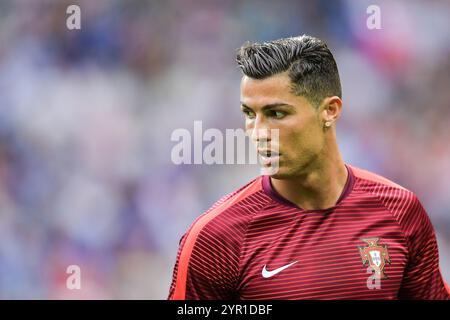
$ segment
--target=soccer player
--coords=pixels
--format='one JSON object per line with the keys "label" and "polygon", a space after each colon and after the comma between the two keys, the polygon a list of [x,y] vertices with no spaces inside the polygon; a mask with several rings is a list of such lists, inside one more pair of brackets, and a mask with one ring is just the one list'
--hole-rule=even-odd
{"label": "soccer player", "polygon": [[[264,160],[263,165],[268,166],[276,162],[279,169],[270,175],[262,175],[221,199],[202,215],[196,219],[181,239],[168,299],[449,299],[450,295],[439,269],[438,249],[434,229],[421,203],[413,192],[383,177],[344,163],[336,141],[336,124],[342,111],[341,86],[336,63],[326,43],[309,35],[262,43],[246,44],[238,50],[237,62],[243,73],[241,84],[241,108],[252,140]],[[278,144],[271,136],[272,129],[279,129]]]}

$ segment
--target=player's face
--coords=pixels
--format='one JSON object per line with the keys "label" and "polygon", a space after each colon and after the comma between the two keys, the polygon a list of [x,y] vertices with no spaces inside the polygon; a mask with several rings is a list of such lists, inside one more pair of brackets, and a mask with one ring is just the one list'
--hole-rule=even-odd
{"label": "player's face", "polygon": [[[275,161],[278,167],[277,172],[271,176],[280,179],[294,177],[303,173],[320,157],[324,150],[324,137],[323,120],[320,112],[303,97],[295,95],[291,92],[291,82],[286,72],[262,80],[254,79],[244,76],[241,83],[241,109],[245,116],[246,131],[251,135],[252,141],[263,156],[261,158],[263,166],[272,166]],[[278,129],[279,138],[277,143],[270,129]],[[263,152],[267,150],[277,150],[278,154],[271,153],[269,156]],[[268,141],[265,147],[263,141]]]}

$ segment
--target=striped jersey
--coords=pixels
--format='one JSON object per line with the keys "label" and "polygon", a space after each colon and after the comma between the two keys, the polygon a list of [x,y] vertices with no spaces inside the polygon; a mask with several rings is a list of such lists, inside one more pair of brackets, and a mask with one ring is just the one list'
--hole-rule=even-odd
{"label": "striped jersey", "polygon": [[196,219],[181,239],[168,299],[378,299],[450,299],[450,292],[440,273],[437,243],[433,227],[424,209],[414,193],[380,176],[346,164],[348,174],[347,182],[337,203],[332,208],[317,210],[305,210],[283,198],[273,189],[269,176],[260,176],[243,187],[221,199],[203,214]]}

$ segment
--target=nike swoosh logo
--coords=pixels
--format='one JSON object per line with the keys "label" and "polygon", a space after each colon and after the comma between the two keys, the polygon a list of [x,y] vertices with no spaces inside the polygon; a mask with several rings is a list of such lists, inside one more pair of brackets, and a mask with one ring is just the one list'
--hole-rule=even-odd
{"label": "nike swoosh logo", "polygon": [[289,267],[293,265],[299,261],[296,261],[289,264],[276,269],[272,271],[268,271],[266,268],[266,265],[263,266],[262,275],[265,278],[269,278],[279,273]]}

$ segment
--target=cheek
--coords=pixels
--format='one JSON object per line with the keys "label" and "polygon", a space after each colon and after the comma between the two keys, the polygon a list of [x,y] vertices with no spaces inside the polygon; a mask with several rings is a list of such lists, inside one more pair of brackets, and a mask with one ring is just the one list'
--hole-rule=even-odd
{"label": "cheek", "polygon": [[304,138],[302,132],[298,130],[280,130],[279,143],[280,141],[280,148],[281,152],[291,156],[289,157],[291,157],[298,153],[303,148],[304,144],[303,140]]}
{"label": "cheek", "polygon": [[280,132],[281,149],[285,148],[293,157],[300,157],[304,156],[308,154],[317,153],[320,149],[322,144],[321,139],[322,134],[316,130],[318,129],[313,125],[305,127],[299,127],[302,129],[294,128],[288,130],[283,133]]}
{"label": "cheek", "polygon": [[244,130],[247,136],[251,138],[253,133],[253,129],[254,125],[253,124],[253,120],[247,119],[245,121]]}

